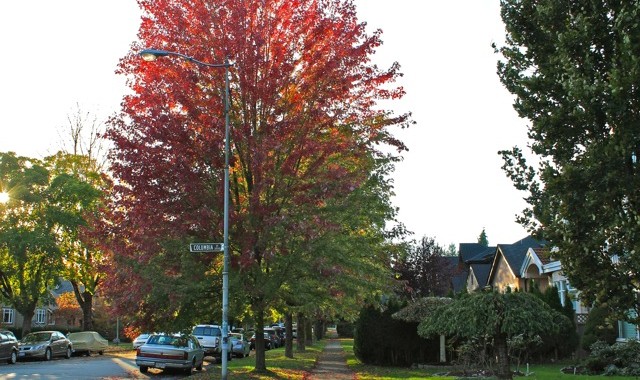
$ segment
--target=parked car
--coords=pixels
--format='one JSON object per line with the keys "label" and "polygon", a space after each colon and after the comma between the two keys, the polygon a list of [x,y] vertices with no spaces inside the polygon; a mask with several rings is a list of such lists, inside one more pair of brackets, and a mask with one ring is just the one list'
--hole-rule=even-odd
{"label": "parked car", "polygon": [[264,328],[264,332],[269,334],[271,336],[271,340],[273,343],[273,348],[277,348],[284,345],[284,337],[281,332],[282,331],[278,328]]}
{"label": "parked car", "polygon": [[0,330],[0,360],[6,360],[10,364],[15,364],[18,358],[19,348],[18,341],[15,336],[11,331],[5,330]]}
{"label": "parked car", "polygon": [[185,373],[190,374],[194,368],[199,371],[203,369],[204,350],[198,340],[192,335],[168,334],[152,334],[148,339],[146,343],[136,349],[136,365],[138,365],[141,373],[147,373],[149,368],[161,368],[159,369],[172,368],[183,369]]}
{"label": "parked car", "polygon": [[90,356],[92,352],[95,352],[102,356],[108,345],[108,341],[97,332],[93,331],[84,331],[82,332],[75,332],[67,334],[67,338],[71,341],[73,349],[73,353],[77,355],[85,355]]}
{"label": "parked car", "polygon": [[237,333],[230,333],[229,336],[231,351],[232,355],[242,358],[249,356],[250,352],[250,345],[249,341],[245,338],[243,334]]}
{"label": "parked car", "polygon": [[[218,358],[222,358],[222,328],[218,325],[204,325],[198,325],[193,328],[192,333],[198,340],[204,349],[205,355],[209,355]],[[228,360],[231,360],[231,353],[229,350],[228,356]]]}
{"label": "parked car", "polygon": [[[264,332],[264,340],[265,350],[269,350],[274,347],[275,342],[273,340],[273,336],[268,333]],[[249,342],[250,342],[250,350],[252,350],[256,348],[256,334],[254,333]]]}
{"label": "parked car", "polygon": [[133,343],[133,348],[136,349],[145,343],[151,334],[147,333],[142,333],[133,340],[132,345]]}
{"label": "parked car", "polygon": [[23,337],[19,344],[18,359],[39,358],[47,361],[56,356],[62,356],[68,359],[71,357],[73,351],[71,341],[66,338],[60,331],[42,331],[38,332],[32,332]]}

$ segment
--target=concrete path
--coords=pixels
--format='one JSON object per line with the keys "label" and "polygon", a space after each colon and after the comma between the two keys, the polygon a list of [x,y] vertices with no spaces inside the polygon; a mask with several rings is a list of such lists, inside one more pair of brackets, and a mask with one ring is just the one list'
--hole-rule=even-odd
{"label": "concrete path", "polygon": [[340,343],[337,339],[329,339],[324,349],[317,362],[315,367],[305,379],[310,380],[355,380],[356,378],[355,374],[349,369],[346,363],[345,354]]}

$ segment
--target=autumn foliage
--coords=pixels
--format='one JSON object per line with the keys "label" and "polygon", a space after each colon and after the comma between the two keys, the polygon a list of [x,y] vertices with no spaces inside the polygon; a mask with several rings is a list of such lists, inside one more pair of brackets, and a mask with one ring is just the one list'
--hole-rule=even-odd
{"label": "autumn foliage", "polygon": [[[188,241],[222,241],[223,214],[224,127],[224,70],[201,66],[189,61],[169,57],[146,63],[136,53],[146,47],[182,53],[208,63],[223,63],[227,57],[234,65],[230,70],[231,180],[230,232],[232,267],[247,277],[245,283],[255,308],[265,307],[264,285],[277,261],[293,251],[286,243],[301,237],[308,241],[334,227],[327,213],[317,212],[334,200],[342,199],[361,187],[373,172],[376,160],[385,156],[379,148],[384,145],[400,152],[406,148],[390,134],[390,128],[410,125],[409,115],[395,115],[379,106],[380,101],[400,98],[405,92],[393,84],[400,74],[397,63],[383,70],[369,61],[382,39],[380,30],[368,36],[351,0],[224,0],[218,1],[138,0],[144,14],[139,33],[140,40],[120,62],[119,73],[127,76],[132,93],[124,98],[121,113],[112,119],[107,135],[113,142],[112,169],[119,182],[116,192],[119,219],[114,230],[114,264],[106,284],[118,307],[130,311],[149,323],[156,317],[144,316],[149,296],[165,294],[167,315],[185,315],[185,304],[200,305],[184,289],[203,282],[208,285],[197,291],[211,292],[219,273],[219,260],[213,255],[184,257]],[[153,277],[140,269],[161,263],[162,276]]]}

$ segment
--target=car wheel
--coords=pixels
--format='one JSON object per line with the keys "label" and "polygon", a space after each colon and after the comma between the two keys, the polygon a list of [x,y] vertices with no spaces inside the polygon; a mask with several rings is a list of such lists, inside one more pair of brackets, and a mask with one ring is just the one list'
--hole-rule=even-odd
{"label": "car wheel", "polygon": [[51,360],[52,354],[51,348],[47,348],[45,351],[44,358],[45,361],[47,361]]}
{"label": "car wheel", "polygon": [[66,351],[65,356],[66,359],[70,359],[72,355],[72,351],[71,347],[67,347]]}
{"label": "car wheel", "polygon": [[147,373],[148,371],[148,367],[146,366],[140,366],[140,372],[143,373]]}
{"label": "car wheel", "polygon": [[194,358],[190,366],[186,368],[184,368],[184,373],[188,375],[191,375],[193,368],[195,365],[195,363],[196,359]]}
{"label": "car wheel", "polygon": [[195,368],[197,371],[201,371],[203,370],[203,366],[204,358],[203,359]]}
{"label": "car wheel", "polygon": [[17,353],[16,351],[12,351],[10,356],[8,360],[8,364],[15,364],[17,361]]}

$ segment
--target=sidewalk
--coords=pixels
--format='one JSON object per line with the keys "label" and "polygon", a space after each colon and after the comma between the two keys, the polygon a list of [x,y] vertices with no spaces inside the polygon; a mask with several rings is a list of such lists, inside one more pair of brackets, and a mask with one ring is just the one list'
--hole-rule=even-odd
{"label": "sidewalk", "polygon": [[347,367],[344,351],[338,339],[329,339],[324,349],[317,362],[315,367],[305,379],[310,380],[352,380],[356,379],[355,374]]}

